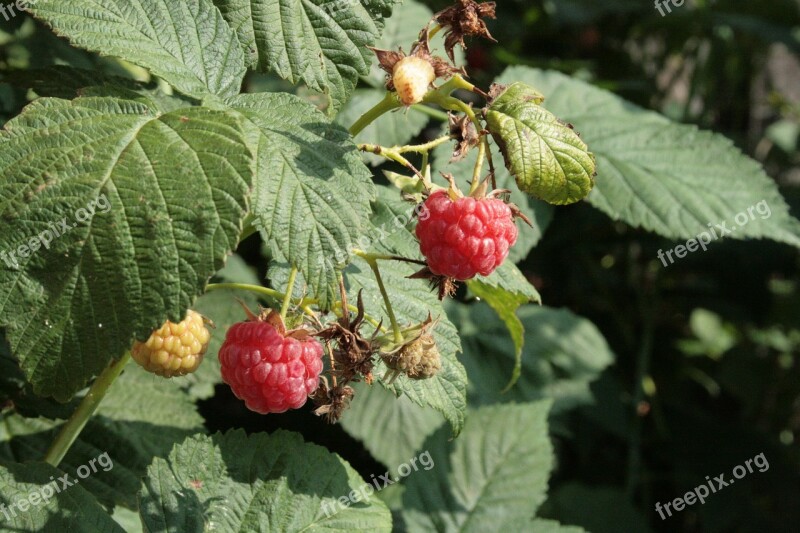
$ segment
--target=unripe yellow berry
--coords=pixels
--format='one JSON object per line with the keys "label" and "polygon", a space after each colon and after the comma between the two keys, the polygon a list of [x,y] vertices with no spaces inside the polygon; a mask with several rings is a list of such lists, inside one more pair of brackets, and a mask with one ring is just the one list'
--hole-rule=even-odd
{"label": "unripe yellow berry", "polygon": [[419,57],[413,56],[408,56],[397,62],[393,69],[393,81],[399,97],[403,104],[410,106],[421,102],[436,77],[434,69],[430,62]]}
{"label": "unripe yellow berry", "polygon": [[132,349],[132,356],[135,361],[149,372],[168,378],[185,375],[196,371],[202,361],[211,336],[201,315],[195,311],[189,310],[185,319],[181,322],[176,324],[168,321],[152,334],[146,342],[136,342]]}

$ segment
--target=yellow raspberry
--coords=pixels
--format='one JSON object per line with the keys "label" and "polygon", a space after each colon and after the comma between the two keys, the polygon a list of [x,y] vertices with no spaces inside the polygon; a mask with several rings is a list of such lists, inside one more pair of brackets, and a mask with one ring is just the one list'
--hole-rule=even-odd
{"label": "yellow raspberry", "polygon": [[436,77],[433,65],[428,61],[422,58],[414,56],[409,56],[398,61],[393,70],[393,81],[399,97],[404,105],[409,106],[416,104],[422,101],[430,86]]}
{"label": "yellow raspberry", "polygon": [[146,342],[136,342],[132,349],[132,356],[135,361],[149,372],[168,378],[185,375],[196,371],[203,359],[211,336],[201,315],[193,310],[189,310],[185,319],[178,324],[168,321],[157,330],[153,332]]}

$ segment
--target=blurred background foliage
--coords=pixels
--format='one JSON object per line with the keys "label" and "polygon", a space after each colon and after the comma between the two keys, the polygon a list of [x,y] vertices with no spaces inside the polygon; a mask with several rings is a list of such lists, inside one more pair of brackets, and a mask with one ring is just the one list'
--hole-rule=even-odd
{"label": "blurred background foliage", "polygon": [[[553,309],[527,309],[520,314],[528,333],[522,382],[507,395],[500,395],[514,353],[503,327],[483,303],[453,304],[450,311],[463,336],[472,405],[554,397],[551,427],[557,461],[542,515],[597,532],[638,531],[797,531],[800,523],[800,259],[795,249],[767,241],[720,241],[665,268],[656,258],[657,250],[672,248],[676,243],[611,220],[587,203],[556,209],[545,235],[519,267],[538,288],[548,308],[565,308],[593,322],[601,334],[575,317]],[[641,106],[723,134],[767,168],[796,214],[800,216],[800,60],[800,1],[689,0],[662,17],[652,2],[628,0],[502,0],[490,29],[501,43],[473,42],[465,56],[474,81],[485,87],[510,64],[559,70],[609,90]],[[209,430],[244,427],[250,430],[292,429],[344,456],[365,476],[385,470],[377,461],[400,461],[401,453],[368,451],[357,439],[369,431],[353,423],[330,427],[319,423],[309,411],[264,418],[248,413],[224,386],[200,406]],[[58,64],[103,69],[109,74],[143,78],[146,74],[122,63],[74,49],[26,17],[0,22],[0,74]],[[762,452],[771,467],[663,521],[654,510],[655,502],[667,502]],[[0,121],[15,116],[33,95],[0,80]],[[587,351],[551,360],[560,335],[573,334],[576,329]],[[240,254],[266,276],[266,263],[257,239],[244,242]],[[422,430],[407,443],[411,450],[439,425],[426,413],[413,420]],[[250,90],[296,90],[268,76],[252,76]],[[420,139],[434,135],[441,126],[416,124]],[[440,0],[425,2],[434,12],[449,3]]]}

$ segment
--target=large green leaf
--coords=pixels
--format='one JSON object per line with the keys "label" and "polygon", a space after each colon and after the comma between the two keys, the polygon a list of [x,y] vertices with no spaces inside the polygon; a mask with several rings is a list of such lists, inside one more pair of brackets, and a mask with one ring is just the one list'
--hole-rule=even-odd
{"label": "large green leaf", "polygon": [[[139,508],[135,496],[141,481],[154,457],[166,456],[175,444],[196,433],[203,432],[203,421],[190,397],[182,390],[179,382],[155,377],[132,363],[114,385],[60,465],[63,471],[73,473],[83,465],[88,465],[102,455],[108,452],[108,460],[89,477],[81,481],[81,485],[91,492],[105,505],[112,506],[116,504],[135,510]],[[63,426],[63,422],[56,422],[43,419],[26,419],[14,413],[7,413],[0,428],[0,459],[19,462],[34,461],[43,457]]]}
{"label": "large green leaf", "polygon": [[43,0],[29,3],[28,10],[53,28],[55,32],[68,38],[76,46],[107,55],[116,56],[147,68],[182,92],[196,97],[210,93],[225,96],[239,94],[245,71],[244,56],[234,33],[210,0],[186,0],[178,3],[164,0]]}
{"label": "large green leaf", "polygon": [[30,105],[23,114],[8,123],[0,136],[0,248],[6,255],[0,266],[0,324],[6,327],[12,350],[38,393],[66,400],[137,339],[145,338],[167,318],[179,321],[237,242],[247,204],[253,158],[246,141],[241,117],[236,113],[193,108],[162,114],[142,104],[110,98],[80,98],[72,102],[45,98]]}
{"label": "large green leaf", "polygon": [[506,393],[501,393],[509,378],[509,371],[514,365],[517,348],[506,332],[507,325],[496,317],[490,308],[482,303],[470,306],[451,306],[450,315],[459,325],[464,351],[462,358],[470,378],[469,403],[483,404],[513,401],[530,401],[546,398],[554,399],[553,411],[558,412],[592,400],[589,386],[614,359],[614,355],[601,334],[592,323],[567,311],[530,305],[519,309],[517,315],[524,329],[524,348],[520,381]]}
{"label": "large green leaf", "polygon": [[375,193],[370,174],[345,129],[331,123],[312,106],[295,96],[286,94],[241,95],[229,100],[228,104],[243,114],[258,131],[253,144],[258,153],[258,165],[253,204],[256,223],[267,241],[274,243],[286,259],[301,271],[312,295],[318,296],[323,307],[329,305],[337,287],[337,272],[349,260],[356,241],[368,225],[370,203]]}
{"label": "large green leaf", "polygon": [[335,532],[368,531],[391,532],[391,516],[385,505],[374,495],[345,507],[337,502],[342,497],[346,502],[352,491],[358,491],[367,484],[343,459],[314,444],[305,443],[300,435],[283,431],[268,435],[263,433],[247,436],[242,430],[207,437],[203,436],[191,438],[175,448],[167,459],[158,458],[151,465],[140,494],[142,518],[148,531],[257,531],[266,533],[281,531],[324,531]]}
{"label": "large green leaf", "polygon": [[235,30],[241,44],[246,53],[248,66],[273,73],[294,83],[304,82],[312,89],[328,94],[331,114],[335,114],[347,100],[357,84],[359,76],[368,73],[373,53],[367,47],[373,45],[378,38],[382,28],[382,17],[396,1],[392,0],[372,0],[366,8],[362,2],[342,0],[214,0],[225,18]]}
{"label": "large green leaf", "polygon": [[[757,162],[745,156],[725,137],[698,129],[694,126],[677,124],[656,113],[643,110],[608,92],[562,74],[515,66],[507,70],[498,81],[506,83],[522,80],[548,96],[543,105],[561,118],[574,124],[597,157],[598,167],[597,185],[587,200],[611,217],[671,238],[689,239],[714,229],[715,224],[727,223],[727,229],[737,228],[728,236],[732,238],[767,238],[800,246],[800,223],[790,215],[786,203],[771,180]],[[734,216],[753,208],[746,224],[734,222]]]}
{"label": "large green leaf", "polygon": [[[0,501],[3,505],[0,515],[0,526],[5,531],[24,532],[59,531],[79,533],[123,533],[123,531],[88,492],[80,486],[70,486],[64,491],[59,479],[65,473],[45,463],[35,463],[23,465],[14,463],[0,464]],[[24,500],[25,511],[21,511],[20,504]],[[54,489],[57,485],[59,492]]]}
{"label": "large green leaf", "polygon": [[541,95],[531,87],[517,82],[504,89],[491,103],[485,113],[488,128],[503,153],[507,167],[514,176],[520,189],[533,196],[557,205],[574,203],[586,197],[592,188],[595,169],[595,159],[579,136],[570,125],[563,123],[555,116],[541,106]]}
{"label": "large green leaf", "polygon": [[453,442],[448,442],[448,434],[440,430],[423,445],[435,462],[435,467],[429,471],[417,471],[407,479],[407,490],[404,495],[402,516],[410,533],[436,531],[443,532],[484,533],[488,531],[530,531],[530,521],[545,498],[553,457],[547,426],[549,401],[532,404],[506,405],[482,408],[471,412],[461,436]]}
{"label": "large green leaf", "polygon": [[404,396],[397,397],[382,387],[374,385],[370,386],[358,383],[354,385],[355,395],[350,407],[345,413],[341,421],[342,427],[351,435],[359,439],[374,457],[390,468],[394,468],[404,463],[421,451],[424,440],[444,423],[441,415],[431,408],[418,406]]}

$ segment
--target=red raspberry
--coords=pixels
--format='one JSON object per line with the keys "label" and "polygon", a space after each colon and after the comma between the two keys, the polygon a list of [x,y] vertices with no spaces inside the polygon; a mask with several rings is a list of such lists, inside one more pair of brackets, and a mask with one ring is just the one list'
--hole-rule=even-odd
{"label": "red raspberry", "polygon": [[432,193],[424,203],[425,209],[415,230],[420,242],[421,253],[426,257],[429,269],[435,274],[462,280],[472,279],[476,274],[487,276],[503,263],[511,246],[515,244],[518,232],[511,210],[502,200],[490,198],[477,199],[469,197],[452,200],[446,190]]}
{"label": "red raspberry", "polygon": [[249,409],[261,414],[278,413],[302,407],[310,394],[318,388],[320,374],[323,369],[322,355],[323,347],[318,341],[310,337],[300,339],[288,336],[268,321],[249,321],[235,324],[228,331],[224,342],[219,352],[222,378],[231,388],[236,396],[244,401]]}

